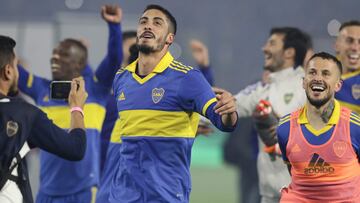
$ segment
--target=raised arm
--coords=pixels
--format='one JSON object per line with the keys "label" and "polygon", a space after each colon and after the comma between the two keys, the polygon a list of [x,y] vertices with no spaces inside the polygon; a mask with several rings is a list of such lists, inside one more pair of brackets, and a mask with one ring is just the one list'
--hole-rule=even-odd
{"label": "raised arm", "polygon": [[198,40],[194,39],[192,40],[191,40],[189,44],[193,59],[194,59],[197,64],[198,67],[204,76],[211,86],[215,85],[214,84],[214,79],[213,72],[210,66],[209,56],[208,49],[205,44]]}
{"label": "raised arm", "polygon": [[122,60],[123,55],[122,50],[122,36],[120,23],[122,18],[122,9],[118,6],[114,6],[106,5],[102,7],[101,12],[102,18],[108,23],[109,29],[109,38],[108,42],[107,53],[105,57],[102,61],[97,69],[95,74],[100,84],[109,89],[110,89],[116,72],[120,67],[123,59]]}
{"label": "raised arm", "polygon": [[40,94],[39,93],[45,89],[49,88],[50,81],[39,77],[34,75],[33,74],[28,72],[25,68],[20,65],[18,65],[19,75],[18,85],[20,90],[24,93],[31,97],[32,99],[37,100]]}

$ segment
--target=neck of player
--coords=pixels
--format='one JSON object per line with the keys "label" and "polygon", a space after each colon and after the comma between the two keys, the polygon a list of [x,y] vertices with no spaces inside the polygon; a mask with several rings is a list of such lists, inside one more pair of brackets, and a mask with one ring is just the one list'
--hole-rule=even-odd
{"label": "neck of player", "polygon": [[138,71],[139,75],[146,75],[150,74],[159,63],[163,57],[167,52],[167,49],[163,49],[163,50],[150,53],[151,54],[146,54],[139,52],[138,67]]}
{"label": "neck of player", "polygon": [[312,105],[308,102],[307,107],[308,107],[307,110],[306,115],[308,119],[310,125],[317,130],[321,129],[326,126],[331,117],[332,114],[334,110],[335,104],[335,100],[336,99],[332,98],[325,104],[319,108],[316,107]]}

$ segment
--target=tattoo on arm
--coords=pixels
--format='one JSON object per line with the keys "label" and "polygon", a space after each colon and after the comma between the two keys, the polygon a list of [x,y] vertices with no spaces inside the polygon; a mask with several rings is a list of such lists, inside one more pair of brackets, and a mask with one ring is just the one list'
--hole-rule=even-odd
{"label": "tattoo on arm", "polygon": [[321,117],[324,123],[328,123],[329,120],[333,112],[335,105],[335,103],[333,99],[329,104],[324,110],[321,115]]}

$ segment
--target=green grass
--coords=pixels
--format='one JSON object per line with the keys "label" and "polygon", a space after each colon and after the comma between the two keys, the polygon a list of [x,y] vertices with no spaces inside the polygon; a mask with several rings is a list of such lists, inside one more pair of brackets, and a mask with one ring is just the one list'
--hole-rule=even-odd
{"label": "green grass", "polygon": [[234,169],[228,167],[223,166],[219,167],[192,167],[191,170],[193,184],[192,187],[192,191],[190,199],[190,203],[236,203],[239,194],[237,187],[237,175]]}

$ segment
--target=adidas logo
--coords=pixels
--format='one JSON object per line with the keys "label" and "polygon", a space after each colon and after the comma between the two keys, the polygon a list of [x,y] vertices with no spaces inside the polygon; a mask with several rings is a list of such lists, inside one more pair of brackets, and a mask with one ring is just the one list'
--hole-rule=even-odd
{"label": "adidas logo", "polygon": [[323,160],[317,153],[314,153],[309,163],[307,168],[304,169],[304,173],[307,175],[316,174],[322,173],[320,174],[329,174],[334,173],[335,169],[328,163]]}
{"label": "adidas logo", "polygon": [[123,92],[122,92],[119,97],[118,100],[123,101],[121,100],[125,100],[125,96]]}

